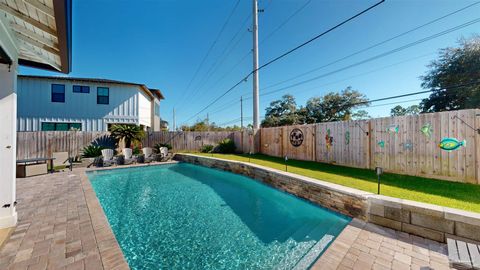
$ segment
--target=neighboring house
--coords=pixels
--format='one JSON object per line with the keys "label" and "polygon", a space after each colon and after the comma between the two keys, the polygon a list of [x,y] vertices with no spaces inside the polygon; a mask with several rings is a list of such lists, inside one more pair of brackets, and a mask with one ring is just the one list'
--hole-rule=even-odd
{"label": "neighboring house", "polygon": [[160,127],[161,125],[161,130],[164,131],[168,131],[169,129],[169,125],[168,121],[162,120],[161,119]]}
{"label": "neighboring house", "polygon": [[17,119],[17,131],[62,131],[69,130],[92,131],[107,131],[112,124],[132,124],[139,125],[150,131],[161,131],[160,108],[160,100],[165,99],[159,89],[150,89],[144,85],[140,84],[103,79],[33,76],[19,75],[17,89],[18,114]]}

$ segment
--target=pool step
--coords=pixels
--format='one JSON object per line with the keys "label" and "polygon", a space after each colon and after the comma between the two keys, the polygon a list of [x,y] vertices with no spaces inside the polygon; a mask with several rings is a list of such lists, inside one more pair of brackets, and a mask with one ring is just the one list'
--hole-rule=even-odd
{"label": "pool step", "polygon": [[305,240],[309,235],[318,225],[318,223],[307,222],[303,225],[290,236],[289,238],[291,238],[297,241],[300,239]]}
{"label": "pool step", "polygon": [[276,239],[281,242],[287,241],[288,239],[296,237],[297,239],[302,236],[302,232],[304,234],[308,232],[313,228],[313,224],[307,222],[303,224],[299,227],[289,227],[284,230]]}
{"label": "pool step", "polygon": [[341,222],[337,222],[334,224],[329,226],[329,230],[325,233],[325,224],[320,224],[321,228],[313,233],[315,237],[315,234],[320,235],[324,235],[297,263],[293,269],[299,270],[302,269],[307,269],[311,267],[321,254],[334,239],[336,234],[337,234],[336,230],[337,226],[341,226]]}
{"label": "pool step", "polygon": [[[318,255],[322,252],[324,247],[333,239],[333,236],[329,237],[324,237],[318,241],[314,240],[322,237],[325,232],[325,226],[329,226],[329,224],[319,223],[306,223],[295,232],[290,238],[294,240],[297,243],[276,266],[275,269],[292,269],[298,265],[298,269],[302,269],[298,262],[303,261],[302,265],[309,265],[312,263],[309,261],[314,261],[316,258],[315,254],[310,252],[313,250],[318,250]],[[311,253],[308,258],[313,257],[313,259],[306,259],[306,254]]]}

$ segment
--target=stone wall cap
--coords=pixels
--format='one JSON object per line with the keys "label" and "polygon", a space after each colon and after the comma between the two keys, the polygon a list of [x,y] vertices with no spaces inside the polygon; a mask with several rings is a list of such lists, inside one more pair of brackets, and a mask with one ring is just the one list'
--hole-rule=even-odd
{"label": "stone wall cap", "polygon": [[403,200],[398,198],[390,197],[382,195],[373,194],[368,197],[368,198],[371,203],[379,204],[380,205],[387,206],[393,208],[401,209],[401,207]]}
{"label": "stone wall cap", "polygon": [[444,209],[445,213],[445,218],[449,220],[462,222],[465,223],[476,226],[480,226],[480,213],[476,213],[462,210],[458,209],[449,208],[445,207]]}

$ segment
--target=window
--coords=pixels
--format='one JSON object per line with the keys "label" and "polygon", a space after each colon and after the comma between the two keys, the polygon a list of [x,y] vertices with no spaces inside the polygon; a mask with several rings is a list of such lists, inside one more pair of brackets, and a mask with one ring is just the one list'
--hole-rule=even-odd
{"label": "window", "polygon": [[56,84],[52,84],[51,101],[53,102],[57,102],[64,103],[65,101],[65,85]]}
{"label": "window", "polygon": [[47,122],[43,122],[41,128],[42,131],[64,131],[77,130],[81,131],[82,125],[81,123],[63,123]]}
{"label": "window", "polygon": [[73,88],[73,92],[76,93],[90,93],[90,88],[91,87],[87,86],[74,85]]}
{"label": "window", "polygon": [[156,116],[160,116],[160,107],[158,103],[155,103],[154,109],[154,113]]}
{"label": "window", "polygon": [[109,88],[105,87],[97,87],[97,104],[109,104]]}

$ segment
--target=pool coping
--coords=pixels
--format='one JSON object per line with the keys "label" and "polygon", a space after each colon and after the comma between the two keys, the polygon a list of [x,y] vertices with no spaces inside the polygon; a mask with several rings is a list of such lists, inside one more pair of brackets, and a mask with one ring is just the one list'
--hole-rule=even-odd
{"label": "pool coping", "polygon": [[81,183],[87,205],[89,211],[98,248],[103,268],[107,270],[112,269],[130,269],[128,263],[124,257],[120,246],[117,241],[106,216],[87,175],[85,170],[81,175]]}
{"label": "pool coping", "polygon": [[375,224],[396,230],[420,236],[440,242],[446,242],[446,238],[458,238],[476,241],[480,241],[480,213],[472,212],[430,204],[380,195],[324,181],[251,163],[185,153],[174,155],[175,160],[181,161],[232,172],[244,175],[309,201],[337,212]]}

